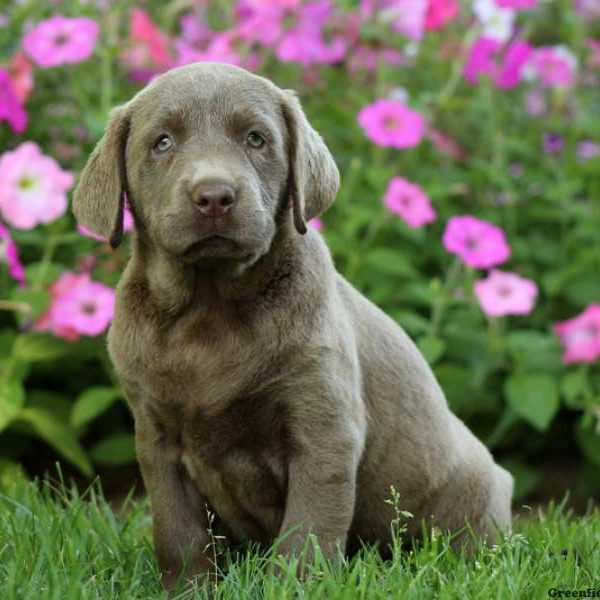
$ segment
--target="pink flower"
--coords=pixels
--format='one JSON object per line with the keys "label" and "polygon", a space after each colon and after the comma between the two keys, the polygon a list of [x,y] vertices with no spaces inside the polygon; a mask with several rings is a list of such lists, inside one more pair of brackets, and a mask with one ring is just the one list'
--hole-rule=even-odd
{"label": "pink flower", "polygon": [[234,47],[235,33],[230,31],[220,33],[216,33],[206,49],[200,50],[181,39],[175,39],[174,46],[177,54],[177,58],[175,64],[179,66],[196,62],[218,62],[232,64],[238,66],[242,65],[243,58]]}
{"label": "pink flower", "polygon": [[67,190],[73,185],[73,177],[68,171],[63,171],[53,159],[42,154],[39,147],[34,142],[25,142],[13,151],[5,152],[0,158],[0,213],[9,224],[20,229],[32,229],[39,223],[48,223],[63,215],[67,206]]}
{"label": "pink flower", "polygon": [[379,64],[383,64],[393,66],[398,66],[402,64],[403,60],[402,54],[398,51],[392,48],[375,48],[361,44],[356,46],[348,56],[348,70],[351,74],[361,70],[375,71]]}
{"label": "pink flower", "polygon": [[496,39],[481,37],[473,45],[470,50],[468,59],[465,65],[463,73],[466,80],[473,85],[477,84],[482,73],[487,75],[499,89],[508,89],[516,87],[519,83],[521,76],[521,71],[531,56],[532,48],[528,43],[517,40],[512,43],[502,52],[503,44]]}
{"label": "pink flower", "polygon": [[248,0],[237,7],[240,18],[238,33],[242,38],[274,49],[276,58],[283,62],[294,62],[307,66],[314,64],[332,64],[342,60],[346,51],[346,41],[342,35],[331,35],[328,42],[324,36],[324,28],[329,24],[334,6],[330,0],[314,0],[304,2],[300,0]]}
{"label": "pink flower", "polygon": [[453,20],[458,16],[460,8],[459,4],[457,0],[429,0],[429,3],[425,23],[425,29],[432,31],[438,30],[444,27],[449,22]]}
{"label": "pink flower", "polygon": [[26,128],[28,116],[23,105],[16,92],[8,72],[0,67],[0,122],[6,120],[12,129],[18,133],[22,133]]}
{"label": "pink flower", "polygon": [[554,330],[561,340],[565,351],[562,358],[563,362],[567,364],[580,362],[591,363],[596,361],[600,356],[600,305],[596,304],[590,304],[582,313],[572,319],[554,324]]}
{"label": "pink flower", "polygon": [[322,220],[317,217],[315,217],[307,223],[317,231],[322,231],[324,227]]}
{"label": "pink flower", "polygon": [[416,185],[401,177],[397,176],[390,180],[386,193],[383,199],[384,204],[391,212],[400,216],[407,224],[410,228],[419,228],[435,221],[437,215],[431,204],[430,199],[420,186]]}
{"label": "pink flower", "polygon": [[466,264],[472,267],[487,269],[505,262],[510,257],[510,249],[502,229],[495,225],[488,222],[469,215],[452,217],[448,222],[443,237],[443,244],[450,253],[458,255]]}
{"label": "pink flower", "polygon": [[99,27],[97,22],[86,17],[70,18],[60,15],[56,15],[39,23],[23,37],[23,47],[25,51],[38,66],[45,68],[68,64],[74,64],[86,60],[92,55],[99,32]]}
{"label": "pink flower", "polygon": [[440,153],[448,155],[458,160],[465,160],[467,157],[465,150],[450,136],[436,129],[429,129],[428,134],[429,139]]}
{"label": "pink flower", "polygon": [[422,38],[424,30],[428,7],[428,0],[361,0],[360,5],[360,12],[363,18],[374,18],[378,21],[390,25],[392,30],[403,35],[413,41],[418,41]]}
{"label": "pink flower", "polygon": [[115,300],[115,293],[113,289],[101,283],[91,281],[89,273],[77,274],[66,272],[51,287],[51,305],[49,309],[32,327],[34,331],[49,331],[60,337],[75,342],[81,335],[96,336],[104,332],[108,326],[113,316]]}
{"label": "pink flower", "polygon": [[417,146],[423,139],[426,127],[425,119],[421,113],[411,109],[401,102],[387,99],[380,99],[362,109],[358,115],[358,121],[371,141],[380,146],[401,149]]}
{"label": "pink flower", "polygon": [[[131,212],[128,206],[126,204],[124,211],[124,231],[127,232],[132,230],[134,226],[133,217]],[[77,229],[81,234],[85,236],[102,242],[107,242],[106,238],[98,235],[90,231],[82,225],[77,225]]]}
{"label": "pink flower", "polygon": [[529,9],[535,7],[537,4],[538,0],[495,0],[496,4],[501,7],[506,8],[511,8],[517,10]]}
{"label": "pink flower", "polygon": [[14,92],[21,102],[25,102],[34,88],[33,68],[31,63],[21,51],[16,54],[12,56],[8,69]]}
{"label": "pink flower", "polygon": [[25,274],[23,266],[19,259],[17,247],[12,239],[8,230],[1,222],[0,225],[0,262],[6,262],[8,266],[8,272],[11,277],[21,283],[25,283]]}
{"label": "pink flower", "polygon": [[551,47],[542,47],[535,50],[532,54],[524,73],[528,79],[537,80],[545,87],[569,87],[573,85],[577,72],[577,60],[570,50],[564,46],[555,46]]}
{"label": "pink flower", "polygon": [[475,294],[484,313],[489,316],[495,317],[507,315],[527,315],[533,310],[538,291],[537,285],[532,281],[516,274],[493,269],[486,279],[478,281],[474,284]]}

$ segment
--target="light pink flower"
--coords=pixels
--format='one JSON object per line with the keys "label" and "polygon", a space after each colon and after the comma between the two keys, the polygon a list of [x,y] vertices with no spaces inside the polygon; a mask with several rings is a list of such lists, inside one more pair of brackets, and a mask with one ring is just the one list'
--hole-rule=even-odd
{"label": "light pink flower", "polygon": [[438,30],[444,27],[449,22],[453,20],[458,16],[460,8],[459,4],[457,0],[429,0],[425,23],[425,29],[432,31]]}
{"label": "light pink flower", "polygon": [[407,224],[410,228],[420,228],[427,224],[434,222],[437,216],[429,198],[421,187],[401,177],[398,176],[391,179],[383,199],[384,204],[391,212],[400,216]]}
{"label": "light pink flower", "polygon": [[[134,227],[134,223],[132,214],[128,206],[125,204],[124,213],[124,231],[127,232],[131,231]],[[77,229],[81,234],[85,236],[106,243],[107,239],[88,230],[84,225],[78,224]]]}
{"label": "light pink flower", "polygon": [[534,7],[538,4],[538,0],[495,0],[496,4],[501,7],[506,8],[511,8],[517,10],[529,9]]}
{"label": "light pink flower", "polygon": [[315,64],[333,64],[342,60],[346,51],[346,42],[344,36],[337,34],[330,35],[327,41],[324,36],[324,28],[330,24],[334,6],[330,0],[313,0],[304,2],[300,0],[247,0],[237,7],[240,20],[237,31],[242,38],[274,49],[276,58],[283,62],[294,62],[307,66]]}
{"label": "light pink flower", "polygon": [[191,44],[199,44],[205,42],[210,38],[212,31],[202,17],[202,16],[194,12],[188,12],[180,18],[181,37],[187,42]]}
{"label": "light pink flower", "polygon": [[33,330],[38,331],[49,331],[62,338],[75,342],[81,335],[96,336],[104,332],[107,328],[113,316],[115,300],[115,293],[113,289],[101,283],[91,281],[89,273],[74,274],[66,272],[51,286],[51,305],[47,312],[34,323]]}
{"label": "light pink flower", "polygon": [[33,67],[31,63],[22,52],[18,52],[12,57],[8,66],[8,70],[14,92],[21,102],[24,103],[32,92],[34,86]]}
{"label": "light pink flower", "polygon": [[422,114],[408,107],[401,102],[388,99],[380,99],[362,109],[358,115],[358,121],[371,141],[380,146],[401,149],[417,146],[423,139],[426,127],[425,119]]}
{"label": "light pink flower", "polygon": [[22,133],[26,128],[28,117],[27,113],[13,86],[9,73],[0,67],[0,122],[6,120],[12,129],[18,133]]}
{"label": "light pink flower", "polygon": [[361,0],[359,9],[363,18],[374,19],[385,24],[389,24],[392,30],[403,35],[413,41],[419,41],[423,36],[428,7],[428,0]]}
{"label": "light pink flower", "polygon": [[317,231],[322,231],[324,227],[322,220],[317,217],[315,217],[307,223]]}
{"label": "light pink flower", "polygon": [[8,230],[1,222],[0,224],[0,262],[5,262],[8,266],[8,272],[11,277],[21,283],[25,283],[25,274],[23,266],[19,259],[18,250],[16,245],[12,239]]}
{"label": "light pink flower", "polygon": [[525,42],[517,40],[513,42],[503,51],[503,44],[496,39],[481,37],[474,43],[469,52],[469,56],[463,71],[464,77],[470,84],[475,85],[483,74],[487,75],[499,89],[508,89],[516,87],[520,83],[522,69],[527,63],[533,50],[532,46]]}
{"label": "light pink flower", "polygon": [[181,39],[176,39],[174,45],[177,55],[175,65],[180,66],[196,62],[217,62],[231,64],[238,66],[242,65],[243,60],[241,56],[234,46],[236,40],[234,31],[228,31],[215,34],[206,49],[202,50],[195,47]]}
{"label": "light pink flower", "polygon": [[554,324],[554,330],[561,340],[565,351],[562,358],[565,364],[582,362],[587,363],[594,363],[600,356],[600,305],[596,304],[590,304],[582,313],[572,319]]}
{"label": "light pink flower", "polygon": [[542,86],[551,88],[556,87],[569,87],[574,84],[577,72],[577,60],[575,56],[566,46],[538,47],[533,53],[525,69],[524,73],[527,78],[531,80],[539,80]]}
{"label": "light pink flower", "polygon": [[51,157],[43,155],[35,142],[25,142],[13,151],[5,152],[0,158],[0,213],[9,224],[20,229],[31,229],[40,223],[48,223],[63,215],[67,207],[67,190],[73,185],[73,177],[68,171],[63,171]]}
{"label": "light pink flower", "polygon": [[70,18],[60,15],[56,15],[39,23],[23,37],[23,47],[25,51],[38,66],[45,68],[68,64],[74,64],[87,60],[93,53],[99,32],[99,27],[97,22],[86,17]]}
{"label": "light pink flower", "polygon": [[429,129],[427,133],[429,139],[440,153],[448,155],[458,160],[464,160],[467,158],[467,154],[463,148],[459,145],[457,141],[448,135],[436,129]]}
{"label": "light pink flower", "polygon": [[495,225],[488,222],[469,215],[452,217],[448,222],[443,235],[443,244],[449,252],[458,255],[468,266],[485,269],[493,267],[506,261],[510,255],[510,249],[502,229]]}
{"label": "light pink flower", "polygon": [[527,315],[533,310],[538,291],[537,285],[532,281],[516,274],[493,269],[486,279],[478,281],[474,284],[474,292],[484,313],[489,316],[496,317],[506,315]]}
{"label": "light pink flower", "polygon": [[395,66],[401,65],[403,61],[403,56],[398,50],[391,48],[376,48],[361,44],[359,44],[348,54],[348,70],[351,74],[361,70],[375,71],[380,64]]}

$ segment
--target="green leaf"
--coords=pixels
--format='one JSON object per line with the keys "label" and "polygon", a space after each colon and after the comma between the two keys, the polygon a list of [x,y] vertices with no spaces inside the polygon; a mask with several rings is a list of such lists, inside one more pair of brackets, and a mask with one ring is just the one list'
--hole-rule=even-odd
{"label": "green leaf", "polygon": [[558,411],[559,405],[558,387],[555,381],[551,376],[540,373],[526,373],[510,376],[505,383],[504,391],[509,404],[516,414],[538,430],[545,431]]}
{"label": "green leaf", "polygon": [[418,346],[428,362],[431,364],[435,363],[443,354],[445,350],[445,344],[440,338],[423,337],[418,340]]}
{"label": "green leaf", "polygon": [[52,284],[61,274],[66,269],[62,265],[54,264],[43,265],[43,263],[34,263],[29,265],[25,269],[25,277],[28,282],[34,282],[40,286]]}
{"label": "green leaf", "polygon": [[73,406],[70,418],[71,425],[75,427],[79,427],[89,422],[109,408],[121,395],[117,389],[108,387],[94,387],[83,392],[78,398]]}
{"label": "green leaf", "polygon": [[25,392],[22,382],[18,380],[9,380],[5,381],[0,381],[0,431],[6,428],[18,414],[24,403],[25,397]]}
{"label": "green leaf", "polygon": [[122,433],[110,435],[94,445],[90,452],[90,456],[95,463],[106,465],[120,465],[132,463],[136,461],[135,442],[134,435]]}
{"label": "green leaf", "polygon": [[15,495],[18,489],[21,488],[23,483],[27,481],[27,477],[23,468],[17,463],[5,458],[0,458],[0,492],[9,495]]}
{"label": "green leaf", "polygon": [[79,443],[74,432],[69,425],[61,421],[49,411],[38,408],[25,408],[19,413],[19,418],[30,424],[42,439],[43,439],[73,464],[83,473],[90,477],[93,473],[93,468],[85,452]]}
{"label": "green leaf", "polygon": [[561,391],[565,399],[566,405],[571,408],[581,408],[584,403],[585,397],[591,393],[591,390],[589,382],[585,374],[579,371],[575,371],[567,374],[563,379],[561,383]]}
{"label": "green leaf", "polygon": [[50,297],[47,291],[16,288],[13,291],[11,295],[12,300],[23,303],[29,306],[30,312],[26,314],[21,312],[16,313],[21,322],[35,319],[42,315],[47,309],[50,303]]}
{"label": "green leaf", "polygon": [[406,277],[415,277],[415,272],[414,267],[406,257],[397,250],[381,247],[376,248],[372,248],[364,255],[363,269],[371,269],[377,272],[379,276],[383,273],[393,275],[398,275]]}
{"label": "green leaf", "polygon": [[598,467],[600,467],[600,432],[596,430],[585,427],[585,419],[581,419],[576,428],[576,439],[583,453],[589,461]]}
{"label": "green leaf", "polygon": [[25,333],[18,336],[13,347],[13,356],[18,359],[27,362],[54,360],[63,356],[70,350],[69,344],[63,340],[57,338],[47,334],[29,333]]}
{"label": "green leaf", "polygon": [[514,361],[524,370],[531,371],[546,370],[554,372],[560,365],[561,348],[556,336],[532,330],[518,330],[506,334],[506,346]]}

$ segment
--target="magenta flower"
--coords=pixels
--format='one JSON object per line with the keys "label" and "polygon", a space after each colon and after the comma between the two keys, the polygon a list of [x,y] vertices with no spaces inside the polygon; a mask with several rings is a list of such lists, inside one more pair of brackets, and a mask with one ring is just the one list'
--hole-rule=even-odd
{"label": "magenta flower", "polygon": [[539,80],[542,86],[551,88],[558,87],[569,87],[574,84],[577,72],[577,60],[575,56],[566,46],[540,47],[534,51],[527,65],[524,73],[528,79]]}
{"label": "magenta flower", "polygon": [[513,42],[503,51],[504,45],[498,40],[491,38],[481,37],[474,43],[469,52],[469,56],[464,68],[463,74],[466,80],[473,85],[477,84],[481,75],[486,74],[499,89],[508,89],[516,87],[520,82],[522,70],[531,56],[532,46],[525,42],[517,40]]}
{"label": "magenta flower", "polygon": [[342,35],[331,35],[328,42],[324,36],[324,29],[330,22],[334,6],[330,0],[315,0],[304,2],[300,0],[247,0],[238,6],[240,21],[237,29],[240,36],[247,41],[256,42],[264,46],[273,48],[277,59],[283,62],[294,62],[307,66],[314,64],[333,64],[342,60],[346,51],[346,41]]}
{"label": "magenta flower", "polygon": [[449,22],[453,20],[458,16],[460,8],[459,4],[457,0],[429,0],[425,23],[425,29],[432,31],[438,30],[444,27]]}
{"label": "magenta flower", "polygon": [[565,350],[562,359],[565,364],[582,362],[587,363],[594,363],[600,356],[600,305],[596,304],[591,304],[580,314],[572,319],[554,324],[554,330],[561,340]]}
{"label": "magenta flower", "polygon": [[52,286],[50,292],[52,300],[50,308],[33,326],[34,331],[49,331],[62,338],[75,342],[81,335],[96,336],[104,332],[107,328],[113,316],[115,301],[115,293],[113,289],[101,283],[91,281],[89,273],[77,274],[66,272]]}
{"label": "magenta flower", "polygon": [[417,146],[423,139],[426,127],[425,119],[421,113],[411,109],[401,102],[388,99],[380,99],[362,109],[358,115],[358,121],[368,138],[376,144],[383,147],[391,147],[402,149]]}
{"label": "magenta flower", "polygon": [[537,285],[532,281],[516,274],[493,269],[486,279],[478,281],[474,284],[474,292],[484,313],[489,316],[496,317],[507,315],[528,315],[533,309],[538,292]]}
{"label": "magenta flower", "polygon": [[0,68],[0,122],[5,120],[16,133],[22,133],[26,127],[28,117],[24,107],[15,90],[9,74],[5,69]]}
{"label": "magenta flower", "polygon": [[349,53],[348,60],[348,70],[351,74],[361,70],[375,71],[380,64],[395,66],[401,65],[403,61],[403,57],[400,52],[392,48],[376,48],[361,44],[359,44]]}
{"label": "magenta flower", "polygon": [[410,228],[419,228],[435,221],[437,215],[428,196],[421,187],[401,177],[398,176],[391,179],[383,199],[384,205],[393,213],[401,217],[407,224]]}
{"label": "magenta flower", "polygon": [[501,7],[506,8],[511,8],[517,10],[529,9],[535,7],[537,4],[538,0],[495,0],[496,4]]}
{"label": "magenta flower", "polygon": [[70,18],[60,15],[56,15],[39,23],[23,37],[23,47],[25,51],[38,66],[45,68],[68,64],[75,64],[86,60],[92,55],[99,32],[99,27],[97,22],[86,17]]}
{"label": "magenta flower", "polygon": [[452,217],[448,222],[443,235],[443,243],[447,251],[460,257],[464,263],[472,267],[485,269],[493,267],[506,261],[510,255],[510,249],[502,229],[495,225],[488,222],[469,215]]}
{"label": "magenta flower", "polygon": [[8,273],[12,278],[21,283],[25,283],[25,274],[23,266],[19,259],[17,246],[12,239],[8,230],[0,221],[0,262],[5,262],[8,266]]}
{"label": "magenta flower", "polygon": [[39,223],[48,223],[63,215],[67,207],[67,190],[73,185],[73,177],[68,171],[63,171],[53,159],[42,154],[39,147],[34,142],[25,142],[13,151],[5,152],[0,158],[0,213],[9,224],[20,229],[32,229]]}
{"label": "magenta flower", "polygon": [[324,225],[321,219],[317,217],[315,217],[307,223],[317,231],[322,231],[324,227]]}

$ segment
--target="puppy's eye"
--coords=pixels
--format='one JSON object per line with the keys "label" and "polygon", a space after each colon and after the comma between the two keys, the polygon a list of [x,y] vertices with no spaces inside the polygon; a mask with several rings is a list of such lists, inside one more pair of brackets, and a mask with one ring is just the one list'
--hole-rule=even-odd
{"label": "puppy's eye", "polygon": [[259,133],[255,132],[250,132],[247,137],[246,141],[252,148],[259,149],[263,147],[266,143],[263,137]]}
{"label": "puppy's eye", "polygon": [[153,149],[160,153],[163,153],[167,151],[172,147],[172,142],[168,135],[162,135],[156,142],[153,147]]}

